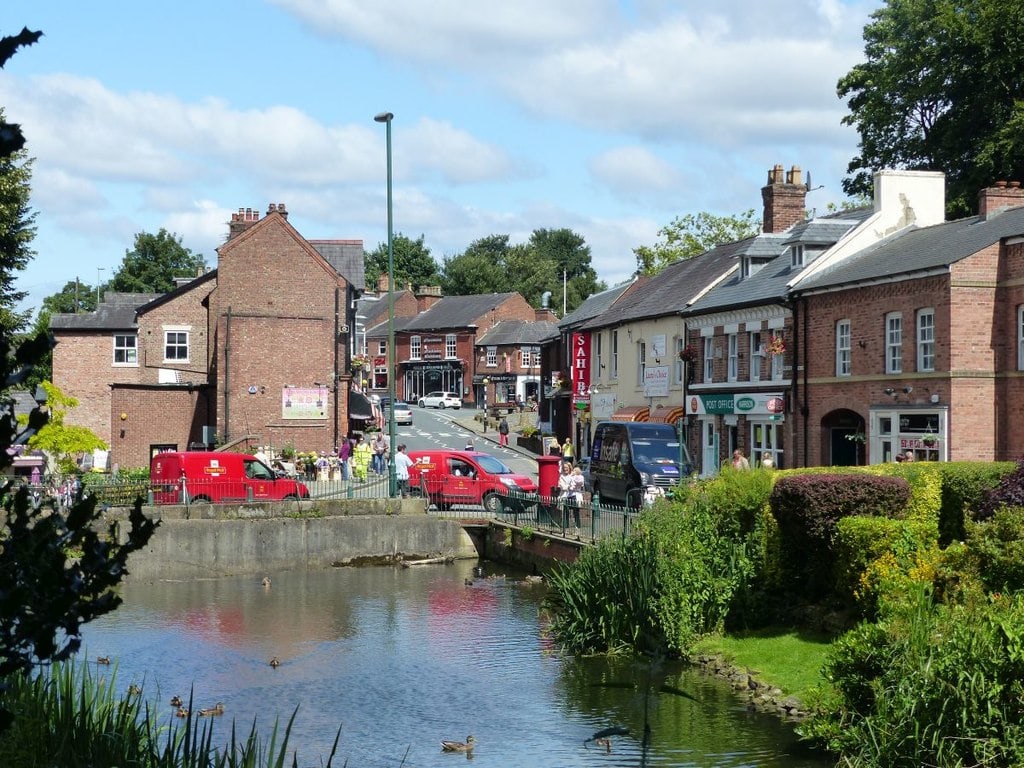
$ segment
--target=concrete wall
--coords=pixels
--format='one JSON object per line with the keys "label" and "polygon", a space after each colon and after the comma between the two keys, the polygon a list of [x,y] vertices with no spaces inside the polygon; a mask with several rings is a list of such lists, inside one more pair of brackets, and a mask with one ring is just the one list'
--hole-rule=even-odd
{"label": "concrete wall", "polygon": [[[457,521],[432,518],[423,513],[421,500],[396,501],[375,505],[357,501],[348,505],[340,501],[325,511],[321,505],[314,516],[289,516],[288,511],[251,507],[204,507],[205,516],[195,514],[201,509],[193,506],[186,517],[181,507],[148,507],[146,513],[158,517],[161,522],[148,546],[128,559],[129,580],[195,579],[237,575],[263,576],[267,571],[303,568],[318,568],[378,561],[395,561],[435,557],[474,558],[479,556],[472,540]],[[105,514],[107,523],[126,517],[125,510]]]}

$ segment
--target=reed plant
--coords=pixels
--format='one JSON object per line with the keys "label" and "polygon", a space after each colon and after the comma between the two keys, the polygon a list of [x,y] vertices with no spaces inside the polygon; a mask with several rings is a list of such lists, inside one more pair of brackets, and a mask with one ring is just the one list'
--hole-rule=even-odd
{"label": "reed plant", "polygon": [[[36,675],[16,674],[2,695],[4,705],[15,715],[13,725],[0,736],[0,765],[30,768],[48,766],[117,766],[131,768],[283,768],[287,763],[289,738],[296,713],[292,714],[282,735],[275,721],[268,743],[262,742],[254,723],[242,739],[233,721],[226,745],[214,745],[214,721],[195,721],[191,715],[176,721],[168,715],[156,714],[139,694],[116,695],[116,668],[109,676],[95,677],[87,664],[78,664],[74,660],[45,668]],[[330,768],[340,740],[340,727],[325,766]],[[291,766],[298,768],[298,755],[292,753]]]}

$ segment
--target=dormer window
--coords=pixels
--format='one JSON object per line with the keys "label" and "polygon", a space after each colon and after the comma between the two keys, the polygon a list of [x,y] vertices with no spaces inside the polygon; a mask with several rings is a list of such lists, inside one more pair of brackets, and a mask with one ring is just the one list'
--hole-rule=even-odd
{"label": "dormer window", "polygon": [[740,273],[741,279],[745,279],[755,274],[763,268],[771,259],[760,258],[745,256],[741,258]]}
{"label": "dormer window", "polygon": [[819,256],[826,250],[820,246],[811,246],[798,244],[791,246],[791,267],[796,268],[801,268],[813,262]]}
{"label": "dormer window", "polygon": [[791,266],[799,268],[804,266],[805,262],[804,260],[805,256],[805,247],[802,245],[795,245],[791,247]]}

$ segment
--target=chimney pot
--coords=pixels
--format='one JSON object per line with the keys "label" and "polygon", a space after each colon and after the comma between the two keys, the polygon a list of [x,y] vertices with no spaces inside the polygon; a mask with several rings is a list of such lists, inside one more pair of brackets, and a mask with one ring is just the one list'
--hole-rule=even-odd
{"label": "chimney pot", "polygon": [[999,180],[995,182],[994,186],[998,188],[1003,188],[1007,187],[1007,181],[1003,180]]}
{"label": "chimney pot", "polygon": [[1013,189],[1017,189],[1021,188],[1021,182],[1019,181],[1009,181],[1008,184],[1009,188]]}

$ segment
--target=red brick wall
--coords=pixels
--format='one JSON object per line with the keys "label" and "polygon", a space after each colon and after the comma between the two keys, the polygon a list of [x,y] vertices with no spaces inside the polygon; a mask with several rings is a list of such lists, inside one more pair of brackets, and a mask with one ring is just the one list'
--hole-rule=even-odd
{"label": "red brick wall", "polygon": [[[205,389],[162,385],[149,387],[126,386],[114,388],[111,393],[109,417],[114,425],[111,447],[111,463],[123,469],[148,467],[151,447],[155,445],[173,445],[182,450],[187,449],[191,442],[200,442],[202,435],[202,426],[213,416]],[[123,413],[127,418],[121,419]]]}
{"label": "red brick wall", "polygon": [[[141,379],[142,383],[157,383],[159,369],[180,370],[180,381],[206,382],[209,371],[210,330],[208,312],[203,303],[214,288],[214,282],[210,281],[168,301],[139,317],[139,356],[143,369]],[[165,332],[169,327],[178,330],[183,328],[188,330],[189,361],[165,361]]]}
{"label": "red brick wall", "polygon": [[[143,368],[113,366],[113,332],[103,333],[63,332],[58,330],[54,333],[57,343],[53,353],[53,367],[52,382],[66,394],[78,398],[78,406],[69,410],[66,416],[66,424],[84,427],[92,431],[101,439],[109,443],[111,439],[110,383],[137,383],[142,379]],[[121,332],[127,334],[135,333],[130,329]]]}

